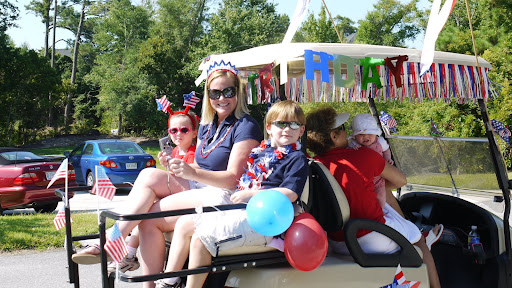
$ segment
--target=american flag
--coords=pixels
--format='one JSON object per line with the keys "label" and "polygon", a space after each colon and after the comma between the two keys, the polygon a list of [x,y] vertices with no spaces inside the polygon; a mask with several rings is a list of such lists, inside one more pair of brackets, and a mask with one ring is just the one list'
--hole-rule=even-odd
{"label": "american flag", "polygon": [[120,263],[125,257],[128,253],[127,247],[125,242],[119,229],[117,223],[115,223],[111,230],[104,247],[105,250],[111,257],[115,262]]}
{"label": "american flag", "polygon": [[491,120],[492,127],[496,134],[497,133],[509,146],[510,144],[510,139],[511,133],[507,126],[505,125],[501,122],[493,119],[494,120]]}
{"label": "american flag", "polygon": [[157,111],[160,110],[164,111],[166,113],[171,103],[167,100],[166,96],[164,95],[159,99],[155,99],[157,104]]}
{"label": "american flag", "polygon": [[394,133],[398,132],[397,131],[396,126],[397,126],[397,122],[396,121],[392,116],[387,113],[381,110],[379,118],[381,122],[381,124],[387,128],[389,132]]}
{"label": "american flag", "polygon": [[[53,221],[55,226],[58,231],[66,225],[65,218],[65,209],[63,205],[62,207],[58,212],[55,217]],[[72,220],[70,217],[70,222],[72,222]]]}
{"label": "american flag", "polygon": [[47,190],[56,180],[60,179],[64,179],[67,177],[68,171],[68,158],[65,158],[61,164],[60,165],[58,169],[47,186]]}
{"label": "american flag", "polygon": [[188,94],[184,94],[184,105],[182,106],[188,106],[192,108],[190,109],[194,109],[196,105],[200,100],[201,99],[196,96],[196,92],[194,91],[193,91]]}
{"label": "american flag", "polygon": [[393,280],[393,283],[380,287],[383,288],[418,288],[422,282],[418,281],[410,281],[406,280],[404,273],[402,271],[400,264],[399,264],[395,273],[395,276]]}
{"label": "american flag", "polygon": [[433,121],[432,117],[430,120],[431,124],[430,132],[431,136],[438,137],[442,136],[443,135],[437,128],[434,122]]}
{"label": "american flag", "polygon": [[112,184],[105,172],[103,168],[104,167],[100,167],[96,166],[96,176],[97,178],[95,183],[91,191],[92,194],[96,194],[101,197],[111,200],[112,200],[114,196],[116,191],[116,187]]}

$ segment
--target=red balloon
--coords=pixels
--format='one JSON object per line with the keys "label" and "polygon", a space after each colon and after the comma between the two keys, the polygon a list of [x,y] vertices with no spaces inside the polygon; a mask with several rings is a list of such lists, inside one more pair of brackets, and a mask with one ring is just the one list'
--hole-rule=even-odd
{"label": "red balloon", "polygon": [[284,240],[284,253],[289,263],[295,268],[301,271],[312,271],[321,265],[326,256],[328,248],[328,243],[326,235],[319,223],[315,220],[311,214],[307,213],[303,213],[296,217],[287,231]]}

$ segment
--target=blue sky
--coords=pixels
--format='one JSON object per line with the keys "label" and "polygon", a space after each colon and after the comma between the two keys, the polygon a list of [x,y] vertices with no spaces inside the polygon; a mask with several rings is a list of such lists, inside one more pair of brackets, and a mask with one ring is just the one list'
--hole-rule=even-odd
{"label": "blue sky", "polygon": [[[30,0],[16,0],[11,0],[20,10],[20,16],[17,22],[19,28],[11,28],[6,33],[13,39],[16,46],[27,44],[30,49],[39,49],[43,47],[44,39],[44,24],[33,13],[29,13],[25,10],[24,6],[29,4]],[[358,0],[355,2],[344,0],[324,0],[333,17],[337,15],[348,17],[357,23],[357,21],[364,18],[369,10],[373,10],[373,5],[379,1],[375,0]],[[273,2],[277,4],[278,13],[285,13],[292,17],[297,1],[298,0],[274,0]],[[322,0],[311,0],[309,8],[309,11],[317,15],[322,5]],[[57,40],[62,39],[74,38],[73,34],[63,29],[57,29]],[[418,40],[410,44],[416,48],[421,49],[423,39],[423,35],[420,35]],[[56,48],[65,48],[65,44],[62,40],[56,43]],[[420,7],[425,7],[429,5],[428,0],[420,0]],[[140,2],[136,0],[132,2]]]}

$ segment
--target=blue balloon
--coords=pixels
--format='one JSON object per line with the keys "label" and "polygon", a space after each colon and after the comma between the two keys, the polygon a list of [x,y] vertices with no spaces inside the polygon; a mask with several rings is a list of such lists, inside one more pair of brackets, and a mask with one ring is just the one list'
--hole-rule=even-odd
{"label": "blue balloon", "polygon": [[248,203],[246,209],[248,223],[256,232],[265,236],[273,236],[278,235],[286,231],[290,226],[294,217],[294,207],[286,195],[274,190],[266,190],[260,192],[251,198]]}

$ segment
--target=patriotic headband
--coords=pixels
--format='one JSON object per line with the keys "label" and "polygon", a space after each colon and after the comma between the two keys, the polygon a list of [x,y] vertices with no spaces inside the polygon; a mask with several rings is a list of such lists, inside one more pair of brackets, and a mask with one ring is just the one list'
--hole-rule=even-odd
{"label": "patriotic headband", "polygon": [[165,112],[165,113],[169,113],[168,123],[168,127],[170,127],[170,123],[172,116],[182,114],[190,118],[194,128],[196,129],[200,119],[197,115],[191,116],[189,112],[191,108],[195,108],[196,104],[200,101],[200,98],[195,95],[195,91],[193,91],[188,94],[183,94],[184,100],[184,105],[182,106],[186,106],[184,111],[173,112],[170,106],[171,103],[167,100],[166,96],[161,97],[161,98],[156,100],[158,106],[156,110],[161,110]]}
{"label": "patriotic headband", "polygon": [[234,76],[237,76],[239,71],[238,70],[236,67],[229,62],[225,63],[222,59],[220,63],[216,62],[215,61],[213,65],[210,65],[207,71],[207,80],[213,72],[220,71],[227,71],[231,72]]}

